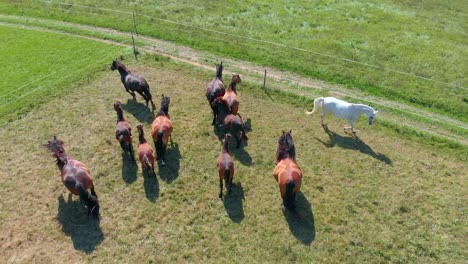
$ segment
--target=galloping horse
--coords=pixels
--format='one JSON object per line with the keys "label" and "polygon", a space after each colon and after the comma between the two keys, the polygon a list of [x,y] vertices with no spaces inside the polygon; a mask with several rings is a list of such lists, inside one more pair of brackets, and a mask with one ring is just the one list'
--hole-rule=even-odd
{"label": "galloping horse", "polygon": [[217,164],[219,177],[219,183],[220,189],[219,198],[222,198],[223,194],[223,181],[224,179],[225,186],[229,193],[231,190],[234,173],[234,165],[232,157],[229,151],[229,147],[228,146],[231,136],[230,134],[225,134],[224,139],[223,147],[221,152],[217,160]]}
{"label": "galloping horse", "polygon": [[295,151],[295,147],[291,133],[291,129],[289,132],[283,132],[278,141],[278,146],[276,154],[276,166],[273,173],[274,178],[278,182],[282,199],[283,199],[283,206],[290,209],[294,209],[294,202],[296,194],[301,191],[300,190],[302,179],[302,172],[300,168],[296,162]]}
{"label": "galloping horse", "polygon": [[216,64],[216,75],[214,79],[208,84],[206,91],[206,96],[209,103],[212,109],[213,115],[213,120],[212,125],[215,125],[215,122],[217,114],[216,110],[212,105],[213,102],[216,98],[221,97],[225,94],[225,89],[224,84],[222,80],[223,62],[219,63],[221,64]]}
{"label": "galloping horse", "polygon": [[128,151],[133,161],[134,159],[134,154],[132,142],[132,136],[131,131],[132,129],[130,125],[123,115],[123,110],[122,110],[120,102],[116,102],[115,104],[114,102],[114,109],[117,113],[116,131],[115,134],[116,138],[119,142],[123,151],[126,152]]}
{"label": "galloping horse", "polygon": [[234,74],[232,78],[231,82],[223,97],[223,98],[227,103],[229,107],[230,113],[234,115],[237,115],[239,106],[239,100],[237,95],[236,86],[237,84],[241,82],[241,78],[240,78],[239,74]]}
{"label": "galloping horse", "polygon": [[378,112],[371,107],[366,105],[360,104],[355,104],[349,103],[345,101],[337,99],[333,97],[320,97],[314,100],[314,109],[310,112],[306,111],[306,114],[309,115],[313,113],[320,107],[322,108],[321,123],[324,128],[327,128],[327,126],[324,122],[324,117],[327,113],[331,112],[335,117],[344,119],[348,119],[350,127],[344,127],[344,131],[345,130],[351,129],[353,133],[357,133],[354,127],[355,122],[362,114],[366,114],[368,121],[369,125],[372,125],[375,117]]}
{"label": "galloping horse", "polygon": [[229,133],[235,137],[237,144],[237,148],[241,147],[240,146],[241,140],[242,139],[248,140],[245,130],[244,124],[241,115],[235,115],[231,114],[228,104],[223,98],[219,97],[213,102],[213,106],[217,109],[218,114],[216,124],[218,128],[224,124],[225,132]]}
{"label": "galloping horse", "polygon": [[[94,189],[93,179],[87,166],[67,155],[63,146],[64,142],[55,136],[54,135],[53,139],[44,145],[52,154],[56,158],[56,162],[61,173],[61,179],[66,188],[74,195],[79,195],[81,204],[86,207],[88,216],[92,215],[95,219],[100,220],[100,207],[97,195]],[[90,189],[91,193],[86,190]]]}
{"label": "galloping horse", "polygon": [[126,91],[135,99],[135,91],[139,93],[145,100],[147,107],[150,100],[154,111],[155,106],[152,100],[152,95],[151,95],[149,86],[146,80],[142,77],[138,75],[133,73],[122,63],[118,60],[113,60],[111,67],[111,71],[118,70],[121,76],[121,80],[124,86]]}
{"label": "galloping horse", "polygon": [[156,117],[151,126],[152,136],[155,145],[157,156],[157,160],[160,161],[162,166],[165,166],[166,154],[167,144],[171,135],[173,128],[172,121],[170,120],[169,111],[170,98],[162,95],[162,99],[161,106],[160,110]]}
{"label": "galloping horse", "polygon": [[155,158],[153,154],[153,150],[150,145],[147,141],[144,136],[144,133],[142,125],[138,125],[137,127],[139,134],[139,139],[138,154],[140,162],[141,163],[143,172],[146,170],[147,172],[150,168],[154,175],[155,174],[154,169],[154,162]]}

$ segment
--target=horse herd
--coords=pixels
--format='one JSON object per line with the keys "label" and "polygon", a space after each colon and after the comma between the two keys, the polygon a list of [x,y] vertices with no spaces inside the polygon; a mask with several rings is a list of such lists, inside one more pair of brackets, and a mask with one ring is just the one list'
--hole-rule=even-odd
{"label": "horse herd", "polygon": [[[219,135],[224,134],[223,146],[217,161],[220,191],[219,198],[223,198],[223,183],[229,194],[231,189],[234,173],[234,162],[229,149],[229,143],[232,137],[235,139],[237,149],[241,144],[241,139],[248,140],[242,118],[239,112],[240,101],[237,94],[236,85],[242,82],[239,74],[234,74],[226,90],[222,77],[223,66],[222,62],[216,65],[216,74],[214,79],[209,82],[206,91],[206,97],[213,113],[213,119],[212,124]],[[71,193],[79,196],[81,204],[87,209],[87,214],[98,220],[101,220],[99,200],[94,188],[93,180],[87,166],[81,162],[74,159],[65,152],[63,141],[54,136],[45,146],[56,160],[57,165],[61,173],[62,182]],[[160,162],[161,166],[165,166],[167,146],[173,130],[173,125],[169,115],[170,98],[163,94],[160,109],[151,125],[151,134],[156,152],[156,157],[151,145],[145,138],[142,124],[137,126],[138,134],[138,156],[144,173],[152,172],[155,176],[154,167],[155,161]],[[300,191],[302,179],[302,172],[296,161],[296,152],[291,130],[282,132],[279,138],[276,154],[276,166],[272,175],[278,183],[283,203],[283,208],[294,209],[295,196]],[[305,114],[313,114],[320,106],[322,109],[321,122],[324,129],[329,130],[323,120],[325,115],[330,112],[339,118],[347,118],[351,126],[343,129],[351,129],[355,133],[354,123],[361,114],[367,114],[369,125],[373,123],[377,111],[368,106],[360,104],[351,104],[332,97],[320,98],[315,99],[313,111]],[[117,60],[113,60],[110,70],[118,70],[125,89],[135,100],[135,92],[139,93],[144,99],[148,108],[150,101],[154,112],[155,108],[148,83],[143,77],[133,73],[123,64]],[[124,153],[128,153],[133,161],[135,162],[132,140],[132,129],[123,112],[120,103],[116,102],[114,106],[117,116],[115,136]]]}

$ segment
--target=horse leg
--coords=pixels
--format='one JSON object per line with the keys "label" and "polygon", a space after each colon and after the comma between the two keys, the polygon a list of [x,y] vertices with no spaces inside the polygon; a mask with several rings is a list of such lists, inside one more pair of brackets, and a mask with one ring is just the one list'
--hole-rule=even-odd
{"label": "horse leg", "polygon": [[223,199],[222,198],[223,194],[223,181],[222,177],[219,177],[219,183],[220,189],[219,198]]}
{"label": "horse leg", "polygon": [[133,146],[131,142],[129,145],[129,153],[131,157],[132,161],[136,162],[135,160]]}
{"label": "horse leg", "polygon": [[237,142],[237,148],[236,146],[237,150],[240,146],[241,144],[241,137],[238,135],[243,132],[239,131],[238,134],[237,132],[235,137]]}
{"label": "horse leg", "polygon": [[147,106],[148,106],[149,99],[147,97],[142,91],[138,90],[136,91],[143,97],[145,101]]}

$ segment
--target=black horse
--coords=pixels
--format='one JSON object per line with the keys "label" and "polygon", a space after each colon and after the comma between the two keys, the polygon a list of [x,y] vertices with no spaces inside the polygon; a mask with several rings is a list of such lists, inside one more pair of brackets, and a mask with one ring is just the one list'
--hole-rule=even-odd
{"label": "black horse", "polygon": [[122,63],[118,60],[113,60],[111,67],[111,70],[118,70],[121,76],[121,80],[125,88],[125,90],[135,98],[135,92],[137,92],[145,99],[147,107],[149,102],[151,100],[152,108],[155,109],[155,105],[152,100],[152,97],[149,86],[146,80],[142,77],[138,75],[133,73]]}

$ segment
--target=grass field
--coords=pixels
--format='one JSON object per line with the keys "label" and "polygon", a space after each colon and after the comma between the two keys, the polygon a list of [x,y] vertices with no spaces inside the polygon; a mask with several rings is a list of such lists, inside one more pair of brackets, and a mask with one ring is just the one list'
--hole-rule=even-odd
{"label": "grass field", "polygon": [[[466,121],[468,116],[467,95],[466,64],[463,60],[467,55],[465,31],[467,9],[464,1],[452,1],[445,3],[438,1],[425,1],[419,4],[408,1],[306,1],[290,3],[286,6],[279,2],[264,1],[219,3],[215,4],[204,1],[173,1],[155,4],[149,0],[136,3],[105,1],[66,1],[79,6],[61,5],[59,1],[32,1],[24,2],[6,1],[0,4],[0,13],[42,17],[102,26],[134,32],[132,11],[136,11],[138,32],[216,53],[220,56],[230,56],[300,73],[337,83],[375,95],[419,106]],[[220,34],[209,30],[226,32],[233,35]],[[175,21],[189,26],[177,24],[167,21]],[[275,46],[266,42],[279,43]]]}
{"label": "grass field", "polygon": [[16,28],[0,26],[0,33],[2,37],[0,44],[2,59],[5,63],[0,66],[1,72],[5,73],[0,80],[0,119],[2,124],[6,121],[14,119],[28,112],[34,107],[47,101],[49,96],[58,97],[67,92],[64,88],[69,88],[75,83],[85,83],[91,79],[95,78],[94,72],[103,68],[103,59],[108,61],[119,54],[122,48],[71,36],[40,32],[29,30],[20,30]]}
{"label": "grass field", "polygon": [[[134,128],[139,123],[143,123],[147,132],[154,115],[142,104],[142,98],[133,101],[124,90],[117,73],[109,70],[107,62],[96,63],[97,71],[85,82],[59,85],[61,96],[37,97],[43,102],[27,115],[0,127],[1,184],[0,239],[0,263],[127,262],[179,262],[183,263],[256,262],[383,262],[462,263],[466,258],[466,173],[467,167],[466,156],[447,146],[439,148],[421,139],[397,131],[378,122],[370,128],[362,118],[357,124],[361,142],[342,132],[343,121],[328,117],[328,124],[332,132],[328,134],[321,129],[319,115],[307,116],[303,112],[307,104],[296,96],[278,91],[265,91],[245,81],[239,85],[240,112],[248,125],[249,143],[238,150],[233,150],[236,169],[234,192],[222,201],[216,197],[219,191],[215,164],[221,145],[210,124],[211,114],[204,95],[205,88],[213,73],[155,56],[143,56],[141,63],[128,59],[123,61],[133,70],[146,76],[159,106],[161,93],[171,97],[170,113],[175,126],[167,168],[156,168],[157,177],[143,177],[140,169],[123,156],[114,137],[116,115],[111,106],[117,100],[122,101],[125,114]],[[96,189],[101,201],[103,220],[99,226],[85,216],[76,197],[69,199],[53,160],[42,146],[55,134],[64,140],[69,154],[88,165],[95,179]],[[282,211],[280,195],[272,175],[277,138],[285,129],[292,129],[297,149],[298,162],[305,173],[302,192],[297,201],[301,218]],[[61,40],[62,36],[50,33],[35,33],[35,39]],[[66,44],[57,46],[54,53],[72,57]],[[62,76],[75,71],[67,66],[64,73],[53,77],[52,85]],[[34,69],[35,64],[23,64],[25,69]],[[29,31],[17,30],[19,34],[27,35]],[[95,42],[82,43],[84,49]],[[84,73],[78,72],[76,76],[84,78]]]}

